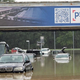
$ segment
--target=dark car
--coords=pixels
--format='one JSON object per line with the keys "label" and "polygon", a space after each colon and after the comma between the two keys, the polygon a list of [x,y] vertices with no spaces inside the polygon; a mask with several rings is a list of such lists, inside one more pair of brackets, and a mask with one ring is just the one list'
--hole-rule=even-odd
{"label": "dark car", "polygon": [[34,51],[31,49],[30,49],[25,52],[28,54],[33,54],[34,59],[36,59],[36,54],[32,52]]}
{"label": "dark car", "polygon": [[41,57],[41,53],[40,50],[36,49],[30,49],[25,52],[27,53],[33,53],[35,58],[40,57]]}
{"label": "dark car", "polygon": [[3,54],[0,58],[0,72],[23,72],[29,70],[33,70],[33,68],[28,56],[26,54],[20,53],[22,54]]}

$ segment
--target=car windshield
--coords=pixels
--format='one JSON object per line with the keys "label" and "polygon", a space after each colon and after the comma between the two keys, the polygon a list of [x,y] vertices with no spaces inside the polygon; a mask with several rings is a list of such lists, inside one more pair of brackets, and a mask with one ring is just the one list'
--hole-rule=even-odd
{"label": "car windshield", "polygon": [[68,58],[70,56],[66,55],[57,55],[56,58]]}
{"label": "car windshield", "polygon": [[23,62],[23,56],[19,55],[3,55],[5,56],[1,56],[0,59],[0,63],[19,63]]}

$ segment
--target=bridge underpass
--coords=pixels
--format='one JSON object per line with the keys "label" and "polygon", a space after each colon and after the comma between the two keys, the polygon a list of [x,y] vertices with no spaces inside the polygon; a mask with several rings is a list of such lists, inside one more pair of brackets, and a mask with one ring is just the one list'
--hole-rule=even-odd
{"label": "bridge underpass", "polygon": [[[27,78],[27,72],[25,73],[17,74],[15,75],[12,73],[6,75],[10,75],[8,76],[8,77],[6,76],[5,76],[5,74],[0,74],[1,78],[3,79],[7,79],[9,78],[12,79],[16,78],[17,79],[18,77],[18,80],[21,75],[21,79],[23,80],[25,79],[23,78],[32,80],[36,79],[36,80],[40,79],[44,80],[45,79],[50,80],[48,79],[54,80],[52,79],[58,80],[73,79],[80,79],[79,76],[80,74],[79,65],[80,67],[78,59],[80,59],[80,55],[79,53],[80,51],[77,52],[76,50],[75,53],[77,53],[76,57],[75,55],[74,57],[74,50],[73,50],[76,43],[75,40],[74,41],[74,36],[75,32],[73,31],[78,31],[80,30],[80,26],[79,25],[80,25],[78,22],[78,25],[74,25],[73,24],[71,25],[71,20],[69,25],[68,26],[67,23],[68,24],[67,22],[66,24],[67,26],[64,25],[65,23],[63,23],[61,22],[59,26],[59,23],[57,23],[51,26],[51,24],[49,27],[49,24],[45,26],[44,25],[42,26],[36,25],[36,27],[34,23],[30,24],[32,25],[28,24],[27,26],[26,22],[25,24],[26,20],[22,19],[22,21],[18,15],[19,20],[18,18],[13,24],[13,18],[12,21],[10,18],[9,20],[9,16],[7,14],[8,18],[7,17],[4,17],[4,18],[0,20],[0,32],[4,32],[2,33],[9,32],[33,32],[31,31],[36,32],[36,31],[39,32],[39,31],[43,32],[48,31],[45,33],[51,32],[49,31],[53,32],[52,38],[53,37],[54,37],[53,44],[54,42],[53,46],[54,45],[53,49],[57,49],[56,44],[56,33],[59,34],[55,31],[64,31],[68,32],[66,31],[71,31],[72,39],[73,44],[71,48],[73,49],[70,51],[68,51],[72,56],[71,62],[70,60],[69,63],[65,64],[59,64],[54,61],[52,56],[50,56],[46,58],[47,57],[42,57],[42,59],[38,60],[33,63],[32,63],[34,67],[34,70],[31,74],[30,72]],[[55,7],[54,6],[56,7],[58,4],[61,8],[65,6],[65,5],[68,6],[72,6],[77,5],[78,7],[80,3],[76,2],[69,2],[63,3],[65,2],[59,3],[60,2],[56,3],[34,3],[30,4],[30,3],[25,4],[27,3],[9,4],[5,4],[5,6],[10,7],[15,6],[15,5],[19,7],[24,6],[24,7],[28,6],[26,7],[39,6],[37,7],[42,6],[51,6]],[[15,44],[14,40],[15,42],[15,37],[13,37],[17,35],[12,36],[14,35],[10,36],[14,38],[12,39],[11,43],[13,41]],[[3,7],[4,4],[1,4],[0,6]],[[18,37],[16,38],[19,38],[20,40],[22,39]],[[18,23],[17,27],[16,24],[16,23]],[[20,42],[21,44],[21,41],[17,41]],[[64,35],[65,37],[67,36],[65,35]],[[25,36],[24,40],[26,38]],[[52,44],[50,41],[49,44],[51,43]],[[8,35],[7,38],[8,40]],[[66,72],[65,70],[66,67]],[[20,36],[21,37],[21,33]],[[3,35],[2,37],[4,37]],[[75,42],[75,44],[73,43]],[[12,75],[10,76],[12,77],[10,77],[9,76]],[[6,77],[4,77],[2,76],[4,76]]]}

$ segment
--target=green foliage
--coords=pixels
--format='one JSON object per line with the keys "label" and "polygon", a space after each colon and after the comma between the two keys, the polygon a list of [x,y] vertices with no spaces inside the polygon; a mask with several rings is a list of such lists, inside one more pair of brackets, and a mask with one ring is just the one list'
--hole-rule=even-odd
{"label": "green foliage", "polygon": [[[49,47],[50,49],[54,49],[54,31],[32,31],[28,32],[30,31],[23,32],[19,31],[20,32],[0,32],[0,41],[5,41],[9,44],[10,48],[10,49],[14,47],[19,47],[25,49],[29,48],[28,47],[28,43],[25,41],[28,40],[30,41],[30,48],[33,48],[31,49],[35,48],[39,48],[41,47],[37,46],[37,41],[40,41],[40,36],[44,36],[44,41],[45,43],[43,47]],[[59,49],[60,49],[65,46],[65,47],[70,48],[74,47],[73,46],[73,31],[55,31],[55,35],[56,39],[55,44],[56,42],[56,48]],[[80,40],[80,32],[79,31],[75,31],[74,33],[75,35],[75,39],[74,42],[75,40],[74,46],[75,44],[75,48],[80,48],[80,44],[79,46]]]}
{"label": "green foliage", "polygon": [[62,47],[65,46],[72,48],[73,44],[73,36],[71,31],[67,32],[58,32],[58,35],[56,39],[57,45],[57,46],[62,45]]}

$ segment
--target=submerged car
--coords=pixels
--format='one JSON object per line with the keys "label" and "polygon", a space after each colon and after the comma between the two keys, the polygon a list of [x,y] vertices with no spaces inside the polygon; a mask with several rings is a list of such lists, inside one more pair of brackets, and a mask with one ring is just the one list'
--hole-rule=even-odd
{"label": "submerged car", "polygon": [[33,68],[28,56],[26,54],[20,53],[22,54],[3,54],[0,58],[0,72],[23,72],[29,70],[33,70]]}
{"label": "submerged car", "polygon": [[55,55],[55,58],[53,58],[57,61],[62,60],[62,59],[65,60],[70,60],[71,58],[70,54],[68,53],[62,53]]}
{"label": "submerged car", "polygon": [[29,58],[31,63],[33,63],[35,61],[34,54],[35,53],[27,53],[27,54]]}
{"label": "submerged car", "polygon": [[28,53],[33,54],[34,54],[34,58],[36,59],[41,57],[41,53],[40,50],[36,49],[30,49],[26,51],[27,55]]}
{"label": "submerged car", "polygon": [[21,49],[22,48],[14,47],[16,48],[12,48],[11,53],[25,53],[25,50]]}
{"label": "submerged car", "polygon": [[62,53],[61,50],[55,50],[51,52],[53,53],[52,54],[53,58],[58,54]]}
{"label": "submerged car", "polygon": [[54,50],[52,51],[52,55],[53,57],[58,54],[62,53],[66,53],[65,50],[67,47],[64,47],[60,50]]}
{"label": "submerged car", "polygon": [[42,48],[41,50],[42,56],[49,56],[50,52],[50,49],[48,48]]}

